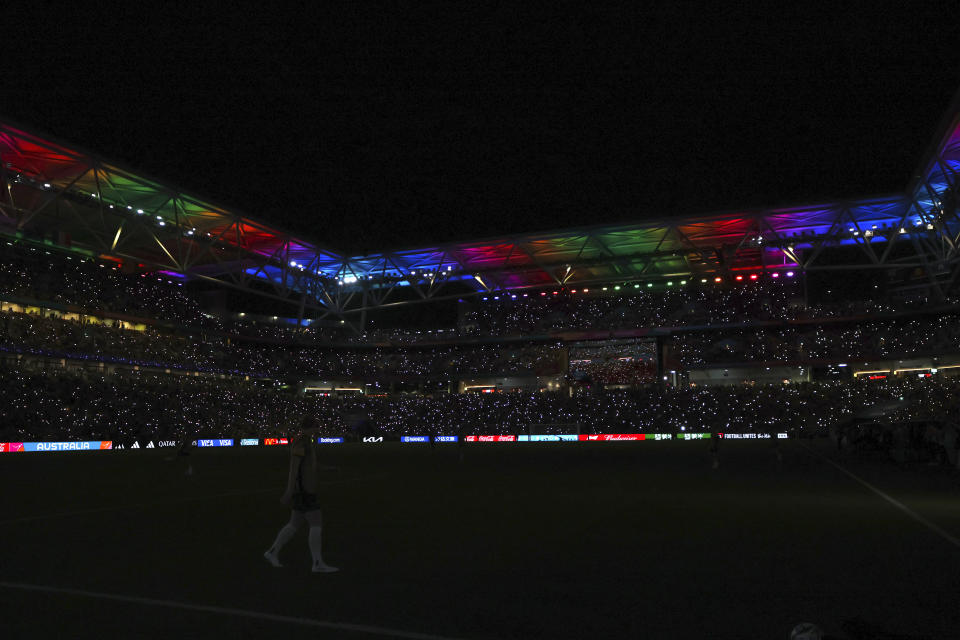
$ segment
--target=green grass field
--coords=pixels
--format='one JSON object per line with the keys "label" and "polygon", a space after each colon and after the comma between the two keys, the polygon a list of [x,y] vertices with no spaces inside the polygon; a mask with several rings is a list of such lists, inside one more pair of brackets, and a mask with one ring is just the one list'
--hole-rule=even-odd
{"label": "green grass field", "polygon": [[[378,638],[377,630],[319,624],[360,625],[447,638],[785,638],[795,623],[812,620],[839,638],[842,622],[854,619],[904,637],[960,638],[960,548],[792,440],[782,445],[784,464],[780,470],[769,442],[723,442],[720,469],[711,470],[707,442],[687,442],[487,444],[467,446],[464,464],[458,462],[456,445],[334,445],[321,447],[322,462],[341,468],[323,475],[326,560],[343,571],[329,575],[310,574],[306,533],[301,533],[284,549],[282,570],[270,567],[261,556],[290,514],[278,501],[287,474],[285,448],[200,450],[192,457],[196,472],[191,478],[163,458],[167,451],[3,454],[0,458],[2,488],[0,588],[0,638],[214,637],[253,638]],[[812,446],[952,535],[960,536],[960,476],[946,469],[855,458],[838,459],[824,441]],[[112,596],[58,592],[57,587]],[[299,624],[269,615],[309,619]]]}

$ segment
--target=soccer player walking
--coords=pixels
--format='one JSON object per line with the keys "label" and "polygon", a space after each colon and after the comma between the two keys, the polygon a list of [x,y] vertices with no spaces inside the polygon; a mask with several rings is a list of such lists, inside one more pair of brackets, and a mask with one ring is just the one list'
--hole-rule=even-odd
{"label": "soccer player walking", "polygon": [[319,425],[313,417],[308,416],[303,419],[299,431],[291,445],[291,456],[287,487],[281,499],[282,504],[291,505],[291,519],[279,532],[272,546],[263,554],[267,561],[275,567],[281,567],[278,554],[282,548],[306,523],[309,527],[308,540],[313,562],[312,569],[313,573],[331,573],[340,570],[327,564],[322,559],[321,539],[322,521],[320,507],[317,500],[317,480],[316,441]]}

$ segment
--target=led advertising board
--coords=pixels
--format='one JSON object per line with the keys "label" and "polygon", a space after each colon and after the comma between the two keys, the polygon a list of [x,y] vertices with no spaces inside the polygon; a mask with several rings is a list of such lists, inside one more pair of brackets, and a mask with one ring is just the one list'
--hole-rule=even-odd
{"label": "led advertising board", "polygon": [[465,442],[515,442],[518,436],[514,435],[481,435],[479,436],[465,436]]}
{"label": "led advertising board", "polygon": [[230,447],[234,446],[234,439],[206,439],[204,440],[196,440],[196,447]]}
{"label": "led advertising board", "polygon": [[676,434],[676,438],[680,440],[687,440],[706,439],[710,439],[710,433],[680,433]]}
{"label": "led advertising board", "polygon": [[59,451],[76,451],[99,450],[107,450],[112,449],[112,441],[81,441],[79,442],[43,442],[9,443],[12,444],[22,444],[22,450],[28,452]]}
{"label": "led advertising board", "polygon": [[259,446],[259,439],[255,438],[245,438],[240,440],[240,446]]}
{"label": "led advertising board", "polygon": [[429,443],[430,441],[429,436],[401,436],[401,442],[408,443]]}
{"label": "led advertising board", "polygon": [[286,438],[265,438],[263,441],[264,446],[286,445],[289,444],[289,440]]}
{"label": "led advertising board", "polygon": [[0,443],[0,452],[20,452],[24,451],[24,443],[18,442],[10,442],[8,443]]}
{"label": "led advertising board", "polygon": [[[718,436],[723,439],[772,439],[773,436],[769,433],[719,433]],[[788,434],[786,433],[776,433],[776,439],[788,439]]]}
{"label": "led advertising board", "polygon": [[435,442],[440,443],[452,443],[458,441],[458,436],[436,436],[434,439]]}
{"label": "led advertising board", "polygon": [[323,444],[340,443],[344,443],[344,437],[321,437],[318,439],[318,443]]}
{"label": "led advertising board", "polygon": [[584,434],[579,436],[579,441],[641,441],[646,439],[646,434],[638,433],[636,434]]}
{"label": "led advertising board", "polygon": [[558,441],[578,441],[579,439],[578,435],[574,434],[544,434],[540,435],[519,435],[517,441],[520,442],[540,442],[549,441],[553,442]]}

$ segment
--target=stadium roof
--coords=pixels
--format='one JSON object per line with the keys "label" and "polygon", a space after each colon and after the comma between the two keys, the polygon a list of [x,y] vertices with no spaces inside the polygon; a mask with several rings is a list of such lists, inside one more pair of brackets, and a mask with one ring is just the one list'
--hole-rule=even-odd
{"label": "stadium roof", "polygon": [[[935,286],[951,286],[957,275],[960,241],[956,193],[960,183],[960,112],[955,103],[927,157],[905,193],[861,200],[661,219],[634,224],[600,225],[447,244],[350,258],[319,244],[299,238],[235,210],[220,206],[71,146],[0,122],[0,232],[40,235],[61,244],[181,277],[203,279],[285,300],[300,299],[305,307],[335,314],[492,290],[571,286],[713,274],[729,277],[735,271],[922,268]],[[843,246],[857,248],[839,261],[823,259]]]}

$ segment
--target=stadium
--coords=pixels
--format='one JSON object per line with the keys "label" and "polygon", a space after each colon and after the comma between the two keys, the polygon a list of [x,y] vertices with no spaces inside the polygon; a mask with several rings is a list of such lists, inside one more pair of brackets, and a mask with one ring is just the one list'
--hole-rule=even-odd
{"label": "stadium", "polygon": [[[833,638],[956,638],[960,422],[960,100],[957,96],[907,185],[862,199],[683,215],[485,237],[356,255],[139,171],[27,124],[0,117],[0,467],[5,496],[0,525],[8,550],[0,572],[4,637],[496,638],[787,637],[796,625],[812,621]],[[279,557],[278,528],[290,514],[290,496],[280,503],[290,461],[303,458],[302,447],[316,452],[326,566],[298,535]]]}

